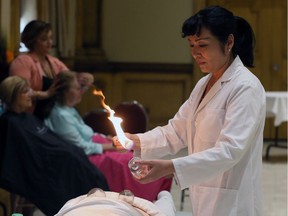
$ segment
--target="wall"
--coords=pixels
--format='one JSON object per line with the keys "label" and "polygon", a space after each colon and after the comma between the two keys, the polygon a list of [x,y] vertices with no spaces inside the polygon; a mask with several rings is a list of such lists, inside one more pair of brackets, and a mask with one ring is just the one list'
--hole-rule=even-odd
{"label": "wall", "polygon": [[[176,1],[166,1],[162,0],[150,1],[128,0],[102,0],[101,30],[102,49],[108,62],[107,65],[99,69],[99,63],[92,66],[94,70],[94,75],[97,82],[102,84],[102,89],[106,97],[107,103],[112,107],[123,101],[137,100],[144,106],[148,113],[149,117],[149,128],[166,124],[168,120],[174,116],[180,106],[188,97],[192,88],[192,61],[189,46],[186,40],[181,37],[181,30],[183,22],[193,14],[193,1],[189,0],[182,0],[180,4]],[[78,107],[79,111],[83,114],[90,110],[96,109],[100,102],[89,92],[85,97],[82,102]],[[84,65],[77,65],[79,70],[84,69],[90,69],[87,63]],[[122,63],[120,67],[114,63]]]}
{"label": "wall", "polygon": [[145,1],[135,0],[103,0],[103,36],[103,48],[109,61],[118,62],[140,62],[173,63],[191,63],[191,57],[186,40],[181,37],[181,29],[183,21],[192,15],[193,8],[192,5],[193,0],[183,0],[179,1],[173,0],[169,1],[165,0]]}
{"label": "wall", "polygon": [[[85,5],[83,12],[88,8],[92,8],[87,12],[77,16],[77,33],[81,50],[85,54],[73,56],[74,59],[67,59],[66,63],[71,62],[71,68],[103,74],[100,81],[107,83],[111,75],[114,79],[116,73],[125,87],[126,78],[120,75],[124,73],[134,74],[143,73],[142,66],[150,66],[148,76],[152,77],[158,74],[164,78],[167,73],[173,74],[173,79],[185,74],[190,83],[189,89],[185,84],[185,92],[190,92],[196,82],[202,75],[197,66],[193,66],[193,70],[188,67],[192,65],[192,60],[187,42],[181,36],[181,27],[184,20],[193,14],[193,9],[198,10],[209,3],[218,4],[228,7],[251,19],[256,31],[256,47],[256,66],[253,72],[258,76],[263,83],[267,91],[287,91],[287,9],[287,2],[283,0],[253,0],[236,0],[232,1],[226,0],[194,0],[168,1],[160,0],[150,1],[128,0],[102,0],[101,21],[101,50],[99,59],[97,51],[94,57],[90,47],[81,47],[86,41],[82,40],[83,28],[87,27],[85,34],[92,32],[88,39],[99,32],[95,25],[95,17],[98,11],[88,3],[95,5],[95,0],[76,0],[78,5]],[[18,27],[20,20],[18,16],[20,9],[20,0],[0,0],[1,30],[8,34],[8,47],[12,50],[18,49],[19,33]],[[110,98],[127,99],[125,95],[130,89],[121,88],[114,91]],[[107,59],[108,64],[104,71],[98,68],[99,60]],[[287,123],[281,129],[280,137],[287,137]],[[178,68],[171,72],[170,63],[175,68],[186,67],[185,71],[179,72]],[[120,70],[114,68],[113,63],[123,63]],[[78,68],[76,68],[74,62],[77,57],[81,60]],[[45,5],[51,0],[37,0],[37,2]],[[43,6],[40,15],[47,12],[47,7]],[[264,137],[269,137],[273,136],[273,131],[269,129],[270,133]],[[175,113],[177,109],[171,109],[168,113]],[[147,83],[143,76],[139,75],[143,80],[143,84]],[[119,102],[111,99],[111,104]],[[143,92],[144,96],[148,96],[148,92]],[[263,7],[258,6],[262,4],[269,6]],[[278,64],[282,70],[276,69]],[[158,70],[162,65],[165,69]],[[274,32],[268,38],[269,32]],[[133,71],[129,68],[133,64]],[[101,57],[103,51],[105,58]],[[177,102],[183,102],[184,98]],[[91,109],[90,105],[85,109]],[[243,8],[243,4],[248,6]],[[254,5],[252,10],[250,5]],[[275,17],[270,18],[271,14]],[[175,94],[170,96],[177,97]]]}

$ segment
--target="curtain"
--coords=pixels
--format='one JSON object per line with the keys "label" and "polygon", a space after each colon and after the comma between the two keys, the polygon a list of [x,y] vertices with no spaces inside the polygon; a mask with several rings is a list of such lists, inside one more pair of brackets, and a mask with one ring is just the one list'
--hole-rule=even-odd
{"label": "curtain", "polygon": [[77,0],[38,0],[38,18],[44,20],[52,24],[53,40],[53,45],[54,49],[52,50],[52,54],[58,56],[58,55],[63,58],[71,57],[75,55],[75,47],[76,25],[76,6]]}
{"label": "curtain", "polygon": [[58,46],[59,50],[58,50],[61,57],[71,57],[75,55],[75,46],[76,24],[76,0],[58,0],[57,2],[56,0],[57,13],[55,17],[58,17]]}
{"label": "curtain", "polygon": [[[0,28],[1,26],[0,33],[6,38],[6,42],[7,48],[16,54],[17,54],[19,49],[20,33],[19,27],[20,25],[20,0],[0,0],[0,10],[1,8],[0,15]],[[13,25],[10,24],[13,23]]]}

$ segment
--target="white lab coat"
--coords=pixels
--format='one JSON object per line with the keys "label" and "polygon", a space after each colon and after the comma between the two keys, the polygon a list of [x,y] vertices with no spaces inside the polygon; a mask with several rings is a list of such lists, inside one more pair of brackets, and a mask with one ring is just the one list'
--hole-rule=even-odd
{"label": "white lab coat", "polygon": [[262,162],[263,132],[265,120],[265,111],[266,107],[265,92],[260,82],[243,64],[238,56],[199,104],[200,99],[211,75],[204,76],[196,85],[189,98],[180,108],[174,117],[166,126],[156,128],[143,134],[138,134],[141,142],[141,159],[148,159],[159,158],[168,154],[175,154],[181,149],[188,146],[189,156],[172,159],[175,169],[175,177],[181,189],[189,187],[193,216],[262,216],[262,184],[261,180]]}

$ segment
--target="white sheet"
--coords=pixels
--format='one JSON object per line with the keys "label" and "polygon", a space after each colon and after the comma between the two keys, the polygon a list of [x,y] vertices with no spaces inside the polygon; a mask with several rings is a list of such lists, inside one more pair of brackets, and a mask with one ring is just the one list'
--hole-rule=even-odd
{"label": "white sheet", "polygon": [[275,91],[271,92],[266,92],[266,117],[274,117],[274,125],[275,127],[280,126],[283,122],[288,121],[287,109],[288,97],[288,93],[286,92],[282,92]]}

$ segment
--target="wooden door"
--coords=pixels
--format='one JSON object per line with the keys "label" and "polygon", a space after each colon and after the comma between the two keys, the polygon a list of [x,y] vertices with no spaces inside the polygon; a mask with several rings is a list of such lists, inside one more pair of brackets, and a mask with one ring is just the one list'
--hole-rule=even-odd
{"label": "wooden door", "polygon": [[[251,69],[254,74],[260,79],[266,91],[287,91],[287,0],[208,0],[196,0],[194,5],[195,12],[202,8],[209,5],[219,5],[233,11],[234,15],[240,16],[246,19],[252,27],[254,31],[256,40],[255,55],[255,68]],[[265,127],[265,138],[273,138],[274,134],[274,127],[272,119],[267,119]],[[283,123],[280,127],[279,137],[287,139],[287,123]]]}

